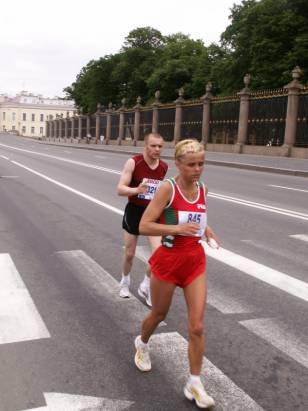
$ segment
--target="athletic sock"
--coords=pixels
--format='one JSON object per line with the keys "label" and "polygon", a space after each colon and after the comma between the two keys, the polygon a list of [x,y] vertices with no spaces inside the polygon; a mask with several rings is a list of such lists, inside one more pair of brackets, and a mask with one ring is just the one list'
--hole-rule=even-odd
{"label": "athletic sock", "polygon": [[194,385],[194,384],[198,384],[201,383],[200,375],[194,375],[190,374],[189,377],[188,383]]}
{"label": "athletic sock", "polygon": [[146,286],[148,289],[150,286],[150,276],[149,278],[146,274],[142,282],[144,286]]}
{"label": "athletic sock", "polygon": [[130,274],[129,274],[125,276],[122,272],[122,275],[121,284],[125,284],[129,286],[130,284]]}

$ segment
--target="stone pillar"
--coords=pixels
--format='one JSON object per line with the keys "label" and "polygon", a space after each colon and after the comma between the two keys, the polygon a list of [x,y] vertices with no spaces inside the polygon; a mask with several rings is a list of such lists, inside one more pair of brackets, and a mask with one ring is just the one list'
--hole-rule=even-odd
{"label": "stone pillar", "polygon": [[181,132],[182,114],[182,105],[184,101],[183,94],[184,96],[184,90],[185,89],[181,88],[178,91],[179,96],[175,101],[176,106],[175,113],[175,117],[174,136],[174,144],[175,144],[180,140],[181,136]]}
{"label": "stone pillar", "polygon": [[203,102],[203,107],[202,128],[202,142],[205,148],[209,140],[210,136],[210,126],[211,106],[211,102],[213,98],[212,92],[212,83],[208,82],[206,86],[206,91],[205,95],[201,97],[201,101]]}
{"label": "stone pillar", "polygon": [[61,114],[59,118],[59,141],[62,137],[63,121],[63,114]]}
{"label": "stone pillar", "polygon": [[135,112],[134,119],[134,134],[133,145],[136,146],[140,136],[140,114],[141,102],[141,98],[140,95],[137,99],[137,103],[134,107]]}
{"label": "stone pillar", "polygon": [[108,105],[107,116],[106,133],[106,144],[109,144],[109,141],[111,137],[111,119],[112,107],[112,103],[111,101]]}
{"label": "stone pillar", "polygon": [[54,141],[58,136],[58,115],[56,115],[56,119],[54,121]]}
{"label": "stone pillar", "polygon": [[69,112],[67,111],[65,120],[64,121],[64,127],[65,125],[64,133],[65,141],[67,140],[68,136],[68,128],[69,116]]}
{"label": "stone pillar", "polygon": [[97,110],[95,114],[96,116],[95,134],[95,144],[97,144],[100,138],[100,119],[101,109],[101,105],[99,102],[97,105]]}
{"label": "stone pillar", "polygon": [[78,114],[78,136],[79,142],[82,138],[82,115],[80,111]]}
{"label": "stone pillar", "polygon": [[73,113],[73,115],[71,119],[71,143],[75,137],[75,113]]}
{"label": "stone pillar", "polygon": [[292,71],[292,76],[293,80],[287,85],[284,88],[288,90],[288,98],[286,120],[284,142],[283,146],[286,151],[286,156],[290,155],[290,149],[294,146],[296,139],[297,119],[298,115],[299,97],[301,90],[305,87],[300,83],[299,79],[301,75],[301,70],[297,65]]}
{"label": "stone pillar", "polygon": [[87,114],[86,117],[86,140],[88,144],[90,142],[89,138],[93,137],[91,135],[91,128],[90,130],[91,123],[91,119],[90,114]]}
{"label": "stone pillar", "polygon": [[250,73],[244,76],[244,82],[245,86],[238,94],[240,97],[240,107],[239,118],[238,133],[237,142],[235,146],[235,152],[242,153],[243,147],[245,144],[247,139],[248,129],[249,107],[250,91],[249,86],[251,79]]}
{"label": "stone pillar", "polygon": [[159,111],[158,109],[160,105],[161,104],[159,99],[160,95],[160,91],[158,89],[155,93],[155,100],[153,104],[152,105],[153,110],[152,117],[152,133],[158,133],[159,115]]}
{"label": "stone pillar", "polygon": [[49,116],[47,116],[47,121],[45,121],[45,137],[48,138],[49,138],[50,134],[50,125]]}
{"label": "stone pillar", "polygon": [[120,109],[119,110],[119,132],[118,141],[118,145],[121,145],[122,141],[124,138],[124,115],[126,100],[124,97],[121,101],[122,105]]}

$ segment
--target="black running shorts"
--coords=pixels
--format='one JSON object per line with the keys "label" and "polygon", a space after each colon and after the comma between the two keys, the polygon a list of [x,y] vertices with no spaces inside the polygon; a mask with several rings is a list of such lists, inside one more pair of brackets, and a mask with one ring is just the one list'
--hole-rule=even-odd
{"label": "black running shorts", "polygon": [[136,205],[130,202],[128,202],[125,208],[124,214],[122,222],[122,228],[128,232],[129,233],[135,235],[139,235],[139,224],[142,216],[146,208],[142,206]]}

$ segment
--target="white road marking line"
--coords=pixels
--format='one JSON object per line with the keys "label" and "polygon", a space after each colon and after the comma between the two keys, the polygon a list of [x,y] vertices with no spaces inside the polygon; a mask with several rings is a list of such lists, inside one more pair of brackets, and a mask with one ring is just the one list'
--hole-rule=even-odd
{"label": "white road marking line", "polygon": [[[207,303],[213,306],[219,311],[224,314],[234,314],[247,313],[255,311],[252,307],[248,306],[247,305],[236,300],[228,295],[223,291],[213,287],[209,285],[208,295],[207,299]],[[136,257],[142,261],[147,263],[150,256],[150,250],[148,246],[136,246]]]}
{"label": "white road marking line", "polygon": [[108,172],[120,175],[121,171],[98,166],[87,163],[82,162],[61,157],[50,155],[44,153],[28,150],[22,149],[15,147],[9,146],[2,144],[0,144],[0,146],[4,146],[4,147],[32,154],[36,154],[45,157],[50,158],[69,163],[89,168],[96,169],[101,171]]}
{"label": "white road marking line", "polygon": [[[144,305],[133,295],[127,299],[119,298],[119,284],[112,275],[105,270],[93,259],[81,250],[74,250],[70,251],[60,251],[55,254],[62,260],[77,277],[84,287],[94,294],[101,298],[108,301],[108,305],[113,314],[112,317],[113,321],[118,324],[120,328],[132,333],[140,333],[140,326],[145,316],[149,313],[149,309]],[[123,308],[130,318],[129,322],[126,316],[123,315]],[[163,321],[162,325],[167,325]]]}
{"label": "white road marking line", "polygon": [[297,279],[286,274],[270,268],[240,255],[227,250],[221,247],[217,250],[211,248],[204,242],[202,242],[208,256],[209,256],[242,272],[273,286],[284,291],[289,294],[308,302],[308,283]]}
{"label": "white road marking line", "polygon": [[25,169],[30,172],[42,178],[59,186],[60,187],[65,189],[75,194],[107,209],[114,212],[119,215],[123,216],[123,211],[104,202],[84,193],[69,186],[51,178],[28,167],[18,162],[14,161],[12,161],[12,163],[20,167]]}
{"label": "white road marking line", "polygon": [[[187,356],[187,341],[177,332],[171,333],[163,333],[153,335],[150,340],[151,356],[153,365],[157,369],[161,371],[170,382],[170,386],[177,391],[179,395],[183,395],[183,388],[189,375],[189,370]],[[204,358],[201,374],[206,389],[209,395],[213,396],[220,410],[231,411],[262,411],[263,409],[218,368],[211,362],[208,359]]]}
{"label": "white road marking line", "polygon": [[[283,215],[308,221],[308,214],[297,212],[292,210],[275,207],[260,203],[224,195],[217,193],[209,192],[208,196],[211,197],[229,202],[230,202],[267,211],[274,213]],[[94,169],[119,175],[121,175],[121,171],[98,166],[90,164],[61,157],[55,156],[33,151],[27,150],[5,145],[0,143],[0,145],[12,149],[48,157],[62,161]]]}
{"label": "white road marking line", "polygon": [[71,154],[71,151],[65,150],[64,149],[64,153]]}
{"label": "white road marking line", "polygon": [[[222,248],[218,250],[214,250],[207,246],[206,247],[206,251],[208,255],[243,272],[261,280],[303,300],[308,301],[308,284],[302,281],[296,279],[278,271],[272,269],[249,259]],[[59,186],[92,202],[118,214],[119,215],[123,216],[123,211],[119,209],[81,192],[67,185],[63,184],[56,180],[52,179],[47,176],[17,162],[13,161],[11,162]]]}
{"label": "white road marking line", "polygon": [[298,234],[296,235],[290,235],[291,239],[292,238],[298,239],[303,241],[308,242],[308,235],[302,234]]}
{"label": "white road marking line", "polygon": [[8,175],[0,175],[0,178],[16,178],[20,177],[18,176],[10,175],[12,176]]}
{"label": "white road marking line", "polygon": [[288,330],[288,326],[281,321],[276,321],[278,319],[264,318],[262,319],[255,319],[242,321],[238,322],[253,333],[266,341],[300,364],[308,368],[308,337],[306,342],[304,342]]}
{"label": "white road marking line", "polygon": [[121,411],[126,409],[135,403],[131,401],[104,398],[100,398],[89,396],[79,395],[75,395],[63,393],[44,393],[45,403],[46,402],[47,406],[25,410],[24,411],[83,411],[88,410],[95,411],[108,410]]}
{"label": "white road marking line", "polygon": [[207,303],[215,308],[219,311],[224,314],[241,314],[254,312],[256,309],[238,300],[227,294],[224,290],[214,287],[209,284],[208,288]]}
{"label": "white road marking line", "polygon": [[304,192],[308,193],[308,190],[301,189],[288,187],[277,185],[269,185],[269,187],[279,188],[284,189],[291,190],[295,191]]}
{"label": "white road marking line", "polygon": [[101,159],[106,159],[106,157],[104,156],[96,155],[93,157]]}
{"label": "white road marking line", "polygon": [[3,155],[0,155],[0,157],[6,160],[9,160],[9,158]]}
{"label": "white road marking line", "polygon": [[267,205],[266,204],[254,202],[242,199],[237,198],[216,193],[209,192],[208,196],[211,197],[229,202],[247,206],[250,207],[267,211],[274,213],[283,215],[308,221],[308,214],[302,213],[287,209],[284,209]]}
{"label": "white road marking line", "polygon": [[9,254],[0,254],[0,340],[0,344],[4,344],[46,338],[50,338],[49,332],[36,307],[30,295]]}

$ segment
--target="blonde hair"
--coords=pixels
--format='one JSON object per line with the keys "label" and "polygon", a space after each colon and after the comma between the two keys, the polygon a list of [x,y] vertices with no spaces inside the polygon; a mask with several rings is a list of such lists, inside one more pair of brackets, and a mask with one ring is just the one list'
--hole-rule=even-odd
{"label": "blonde hair", "polygon": [[196,153],[201,152],[205,150],[203,145],[198,141],[194,139],[186,139],[177,143],[175,147],[175,155],[174,153],[175,159],[176,159],[188,153]]}

